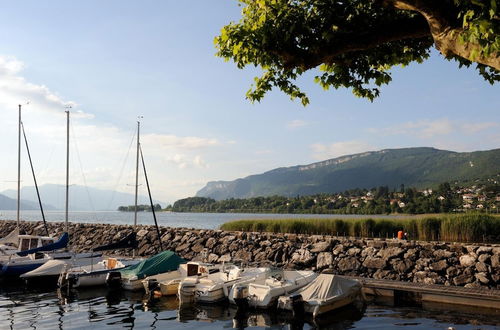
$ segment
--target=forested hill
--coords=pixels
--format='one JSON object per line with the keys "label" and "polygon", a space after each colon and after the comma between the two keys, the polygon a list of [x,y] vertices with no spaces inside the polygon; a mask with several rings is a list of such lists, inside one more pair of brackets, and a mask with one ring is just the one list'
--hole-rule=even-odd
{"label": "forested hill", "polygon": [[232,198],[247,198],[259,196],[270,196],[274,195],[285,196],[309,195],[321,193],[333,193],[355,188],[370,188],[380,186],[387,186],[391,188],[398,188],[402,185],[418,188],[432,187],[447,181],[464,181],[479,178],[489,177],[500,172],[500,149],[462,153],[423,147],[419,148],[389,149],[344,156],[315,163],[271,170],[262,174],[254,175],[232,181],[218,181],[210,182],[196,194],[196,196],[213,198],[217,200]]}

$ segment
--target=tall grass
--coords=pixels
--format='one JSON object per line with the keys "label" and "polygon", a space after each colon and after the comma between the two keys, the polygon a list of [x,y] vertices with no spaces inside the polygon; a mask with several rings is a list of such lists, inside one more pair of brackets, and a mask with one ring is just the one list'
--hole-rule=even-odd
{"label": "tall grass", "polygon": [[410,239],[421,240],[436,240],[470,242],[500,242],[500,217],[477,213],[472,214],[427,216],[412,218],[386,219],[368,218],[346,219],[289,219],[267,220],[239,220],[226,223],[220,227],[224,230],[303,234],[344,235],[360,237],[394,237],[400,229],[407,232]]}

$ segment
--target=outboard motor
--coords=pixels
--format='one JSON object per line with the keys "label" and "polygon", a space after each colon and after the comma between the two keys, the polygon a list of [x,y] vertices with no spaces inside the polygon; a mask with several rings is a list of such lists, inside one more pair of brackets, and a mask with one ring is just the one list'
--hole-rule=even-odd
{"label": "outboard motor", "polygon": [[186,278],[179,285],[178,292],[178,296],[180,304],[181,305],[191,304],[194,303],[195,298],[194,297],[196,288],[197,280],[198,279],[194,279]]}
{"label": "outboard motor", "polygon": [[244,310],[248,309],[249,304],[248,299],[248,285],[240,284],[242,285],[235,285],[232,291],[232,297],[238,308],[238,310]]}
{"label": "outboard motor", "polygon": [[149,298],[150,300],[154,298],[155,298],[155,291],[160,291],[160,287],[159,282],[155,279],[149,279],[147,285],[147,292],[146,292],[149,296]]}
{"label": "outboard motor", "polygon": [[76,287],[79,281],[79,279],[75,274],[69,273],[68,275],[67,273],[66,279],[67,285],[70,289]]}
{"label": "outboard motor", "polygon": [[292,294],[290,297],[290,301],[293,313],[293,315],[295,318],[299,317],[303,317],[305,312],[304,309],[304,303],[302,295],[297,293],[298,294]]}
{"label": "outboard motor", "polygon": [[121,286],[121,273],[116,271],[114,271],[108,273],[106,279],[106,284],[111,288],[120,288]]}

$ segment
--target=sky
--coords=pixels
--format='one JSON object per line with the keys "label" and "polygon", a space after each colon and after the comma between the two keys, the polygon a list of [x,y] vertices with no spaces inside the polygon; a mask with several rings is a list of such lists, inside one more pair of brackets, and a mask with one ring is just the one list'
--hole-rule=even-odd
{"label": "sky", "polygon": [[[373,102],[357,98],[347,89],[325,91],[313,82],[314,71],[299,78],[299,86],[308,93],[311,103],[307,108],[276,90],[269,93],[262,102],[253,104],[245,99],[245,93],[261,70],[257,68],[237,69],[235,65],[215,56],[214,38],[223,26],[241,17],[241,8],[234,0],[145,0],[71,1],[0,1],[0,120],[2,124],[0,144],[0,192],[17,186],[17,134],[18,103],[23,105],[23,119],[39,184],[65,184],[65,142],[66,126],[65,107],[71,106],[70,183],[133,193],[135,162],[134,139],[138,116],[141,116],[141,141],[153,197],[166,203],[194,195],[209,181],[235,179],[281,167],[310,163],[349,154],[381,149],[425,146],[462,152],[500,148],[500,85],[491,86],[472,69],[459,69],[455,63],[446,61],[435,51],[426,63],[392,69],[393,83],[382,88],[381,96]],[[22,153],[22,186],[33,186],[26,153]],[[146,195],[143,179],[140,189]]]}

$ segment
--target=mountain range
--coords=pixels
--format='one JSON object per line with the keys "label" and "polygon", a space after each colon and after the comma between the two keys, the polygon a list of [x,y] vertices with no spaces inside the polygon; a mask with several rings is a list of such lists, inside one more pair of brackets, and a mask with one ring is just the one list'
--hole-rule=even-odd
{"label": "mountain range", "polygon": [[[134,205],[134,194],[101,189],[76,185],[71,185],[69,191],[69,208],[73,211],[115,211],[119,206]],[[44,206],[48,210],[53,209],[62,210],[65,208],[65,185],[46,184],[39,187],[40,193]],[[21,194],[24,204],[22,208],[26,210],[39,209],[37,200],[35,187],[22,187]],[[16,205],[17,191],[12,189],[1,192],[0,197],[0,209],[9,210],[16,209]],[[149,199],[145,196],[138,196],[138,200],[140,204],[149,204]],[[154,204],[158,203],[164,207],[164,203],[154,200]]]}
{"label": "mountain range", "polygon": [[334,193],[356,188],[371,188],[379,186],[386,186],[399,189],[401,185],[418,188],[429,188],[448,181],[464,181],[479,178],[491,177],[500,173],[500,149],[470,152],[455,152],[426,147],[415,148],[387,149],[344,156],[306,165],[301,165],[274,169],[264,173],[250,176],[232,181],[213,181],[197,192],[196,196],[203,197],[208,197],[218,200],[233,198],[245,198],[276,195],[285,196],[309,195],[320,193]]}

